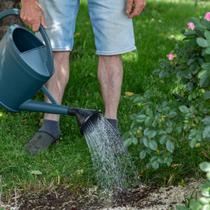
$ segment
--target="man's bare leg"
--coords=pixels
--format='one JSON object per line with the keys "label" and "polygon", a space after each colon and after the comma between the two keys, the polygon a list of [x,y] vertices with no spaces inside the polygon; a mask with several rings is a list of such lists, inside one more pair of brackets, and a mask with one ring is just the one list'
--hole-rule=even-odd
{"label": "man's bare leg", "polygon": [[122,82],[123,76],[123,67],[121,55],[104,56],[100,55],[99,57],[98,70],[98,78],[101,90],[103,100],[105,108],[105,113],[104,117],[108,119],[112,119],[109,121],[114,123],[114,119],[118,125],[117,116],[117,112],[121,93]]}
{"label": "man's bare leg", "polygon": [[[59,137],[60,133],[60,128],[59,119],[60,115],[54,114],[49,114],[45,113],[43,124],[39,131],[35,133],[34,137],[25,145],[25,150],[29,153],[33,155],[36,155],[38,151],[40,151],[49,147],[52,142],[53,142]],[[53,52],[54,62],[55,68],[55,72],[54,74],[46,84],[46,87],[58,103],[59,104],[61,104],[65,88],[68,82],[69,78],[69,58],[70,52]],[[49,99],[45,96],[45,102],[50,103],[51,103]]]}
{"label": "man's bare leg", "polygon": [[[53,52],[54,62],[55,69],[55,73],[45,85],[48,90],[54,98],[58,103],[59,104],[61,104],[65,88],[68,82],[69,78],[69,58],[70,52],[68,51],[66,52]],[[44,119],[58,121],[60,116],[61,115],[51,114],[45,113]],[[49,99],[45,96],[45,102],[50,103],[51,103]]]}

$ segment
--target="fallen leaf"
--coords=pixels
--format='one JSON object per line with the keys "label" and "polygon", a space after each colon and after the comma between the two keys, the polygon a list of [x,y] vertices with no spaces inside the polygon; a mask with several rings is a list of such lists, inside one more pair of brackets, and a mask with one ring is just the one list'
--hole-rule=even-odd
{"label": "fallen leaf", "polygon": [[130,92],[125,92],[126,97],[127,96],[131,96],[135,94],[131,92]]}
{"label": "fallen leaf", "polygon": [[80,35],[80,32],[74,34],[74,38]]}
{"label": "fallen leaf", "polygon": [[37,170],[34,170],[29,172],[32,174],[37,175],[41,175],[43,173]]}
{"label": "fallen leaf", "polygon": [[178,167],[179,167],[183,164],[174,164],[172,165],[171,166],[171,167],[175,168]]}
{"label": "fallen leaf", "polygon": [[197,148],[199,148],[200,147],[200,143],[198,143],[194,146]]}

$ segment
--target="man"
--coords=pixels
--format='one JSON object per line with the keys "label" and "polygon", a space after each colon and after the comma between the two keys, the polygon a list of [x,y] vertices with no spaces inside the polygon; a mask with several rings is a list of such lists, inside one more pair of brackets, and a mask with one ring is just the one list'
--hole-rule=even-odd
{"label": "man", "polygon": [[[135,44],[133,31],[132,18],[139,15],[142,11],[146,4],[146,0],[88,0],[88,8],[95,38],[95,44],[97,49],[96,54],[99,55],[98,70],[98,77],[105,109],[105,116],[115,129],[117,134],[121,134],[118,129],[117,111],[120,97],[123,74],[123,67],[121,54],[132,51],[136,49]],[[59,104],[61,104],[64,91],[69,78],[69,59],[70,51],[72,51],[76,17],[79,10],[79,0],[38,0],[21,0],[22,4],[21,14],[21,18],[32,30],[37,32],[41,24],[46,30],[52,45],[55,69],[55,72],[51,79],[46,83],[46,87]],[[60,132],[59,115],[45,113],[43,124],[39,131],[35,133],[34,137],[26,144],[25,149],[29,154],[36,155],[38,151],[48,148],[52,142],[59,137]],[[50,103],[49,99],[45,96],[45,101]]]}

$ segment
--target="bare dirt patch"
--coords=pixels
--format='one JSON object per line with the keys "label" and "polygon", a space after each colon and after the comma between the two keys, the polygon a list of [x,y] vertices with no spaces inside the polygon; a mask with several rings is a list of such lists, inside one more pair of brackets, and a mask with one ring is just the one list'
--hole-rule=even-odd
{"label": "bare dirt patch", "polygon": [[[38,209],[52,209],[59,210],[57,209],[68,210],[89,210],[104,209],[102,210],[111,209],[125,209],[129,210],[133,209],[152,210],[158,209],[159,210],[168,210],[172,208],[176,209],[176,205],[184,205],[185,201],[184,196],[189,197],[193,191],[203,180],[197,181],[193,179],[190,179],[188,184],[183,187],[179,185],[177,186],[173,186],[157,188],[143,185],[130,190],[123,189],[117,188],[114,192],[111,200],[99,197],[99,192],[96,186],[92,188],[83,188],[75,194],[70,188],[66,189],[60,189],[54,192],[50,192],[43,194],[29,193],[20,195],[16,195],[17,199],[13,194],[10,198],[4,199],[0,206],[0,208],[9,209],[33,210]],[[193,197],[197,194],[198,199],[201,195],[201,192],[198,187],[195,192]]]}

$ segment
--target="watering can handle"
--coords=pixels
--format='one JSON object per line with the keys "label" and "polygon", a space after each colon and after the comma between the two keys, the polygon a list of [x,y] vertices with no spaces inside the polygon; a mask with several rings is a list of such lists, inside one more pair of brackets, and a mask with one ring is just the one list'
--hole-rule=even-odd
{"label": "watering can handle", "polygon": [[[50,41],[46,32],[42,26],[41,24],[39,30],[39,31],[41,34],[43,38],[48,52],[46,53],[50,56],[48,56],[49,60],[48,61],[49,65],[48,67],[53,69],[53,73],[54,71],[53,56],[52,52],[52,48],[50,42]],[[18,9],[10,9],[6,10],[0,13],[0,20],[7,16],[12,15],[19,15],[20,17],[20,10]]]}

